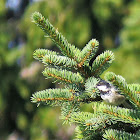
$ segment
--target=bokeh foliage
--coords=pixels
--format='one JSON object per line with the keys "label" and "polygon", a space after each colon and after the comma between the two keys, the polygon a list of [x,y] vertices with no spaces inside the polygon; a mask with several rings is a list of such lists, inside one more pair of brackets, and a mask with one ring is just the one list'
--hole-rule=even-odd
{"label": "bokeh foliage", "polygon": [[136,2],[138,1],[134,1],[130,3],[129,3],[127,7],[128,12],[126,16],[124,17],[122,21],[123,27],[120,31],[119,33],[120,39],[120,45],[118,49],[114,50],[116,59],[117,59],[110,70],[115,72],[126,77],[127,80],[132,83],[132,82],[139,83],[140,81],[140,71],[139,73],[140,65],[139,66],[140,58],[140,42],[138,38],[140,37],[140,25],[139,27],[140,19],[139,13],[140,11],[140,3]]}
{"label": "bokeh foliage", "polygon": [[0,79],[1,77],[0,86],[0,138],[5,138],[15,130],[21,133],[23,137],[33,139],[42,139],[42,140],[54,138],[63,139],[70,139],[72,134],[68,134],[69,125],[66,129],[65,126],[60,126],[59,113],[59,109],[53,110],[44,106],[37,109],[30,101],[30,97],[33,92],[45,89],[49,87],[53,87],[55,85],[50,85],[49,81],[44,79],[41,73],[42,67],[43,66],[36,63],[32,55],[34,50],[38,48],[48,48],[53,50],[57,49],[53,43],[46,37],[44,37],[44,33],[31,22],[31,14],[36,11],[41,12],[44,16],[49,18],[50,22],[68,39],[68,41],[74,44],[79,48],[83,48],[88,41],[92,38],[97,38],[100,43],[100,49],[98,53],[102,53],[105,49],[109,49],[113,51],[115,55],[115,61],[109,70],[126,78],[127,81],[132,83],[140,82],[140,73],[139,71],[140,67],[139,63],[140,57],[140,44],[139,40],[140,34],[140,28],[139,24],[140,20],[139,12],[140,3],[136,0],[131,1],[127,0],[91,0],[93,1],[85,0],[76,1],[74,0],[51,0],[29,3],[24,12],[20,18],[8,18],[7,14],[8,10],[5,6],[7,0],[1,0],[0,5]]}

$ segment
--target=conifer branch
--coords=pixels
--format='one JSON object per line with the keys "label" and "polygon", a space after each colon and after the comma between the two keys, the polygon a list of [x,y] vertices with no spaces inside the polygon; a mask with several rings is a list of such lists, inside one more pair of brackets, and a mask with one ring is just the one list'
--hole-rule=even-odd
{"label": "conifer branch", "polygon": [[77,140],[81,139],[81,140],[85,138],[83,134],[83,132],[85,129],[82,131],[80,125],[79,125],[75,128],[76,138],[75,140]]}
{"label": "conifer branch", "polygon": [[34,58],[38,60],[42,60],[45,55],[57,55],[58,53],[57,52],[45,49],[38,49],[34,51],[33,56]]}
{"label": "conifer branch", "polygon": [[31,101],[34,103],[44,103],[52,105],[58,104],[69,101],[73,101],[74,100],[72,92],[71,92],[67,89],[48,89],[46,90],[40,91],[33,94],[31,98]]}
{"label": "conifer branch", "polygon": [[106,124],[112,125],[110,124],[112,123],[111,119],[110,119],[104,115],[99,115],[87,112],[73,112],[75,113],[71,114],[70,121],[73,122],[80,124],[81,124],[85,127],[86,125],[86,129],[91,130],[95,130],[93,131],[100,129],[101,129],[106,126]]}
{"label": "conifer branch", "polygon": [[138,84],[128,84],[128,88],[135,92],[135,93],[139,95],[137,96],[140,96],[140,85]]}
{"label": "conifer branch", "polygon": [[58,67],[64,67],[69,68],[67,67],[71,68],[75,68],[76,70],[77,64],[75,60],[74,62],[74,60],[64,56],[54,55],[48,54],[50,55],[45,55],[45,56],[42,61],[43,61],[44,64],[48,66],[49,65],[58,66],[56,67],[60,66]]}
{"label": "conifer branch", "polygon": [[91,39],[93,40],[89,41],[89,43],[85,46],[81,52],[80,57],[81,59],[79,64],[77,65],[80,67],[82,67],[83,64],[89,65],[89,63],[90,59],[94,56],[98,49],[99,43],[96,39]]}
{"label": "conifer branch", "polygon": [[93,105],[94,112],[98,113],[102,113],[104,114],[113,120],[121,121],[125,123],[131,123],[135,125],[139,125],[140,127],[140,120],[139,115],[140,117],[140,112],[138,111],[133,110],[129,109],[127,109],[115,106],[107,105],[106,105],[103,103],[97,103],[96,101]]}
{"label": "conifer branch", "polygon": [[122,76],[116,75],[112,72],[107,72],[105,76],[105,78],[106,80],[111,82],[112,84],[116,86],[120,89],[121,93],[125,95],[127,99],[129,99],[131,103],[135,106],[137,107],[135,108],[140,108],[140,97],[134,90],[130,90],[133,88],[129,88],[129,87],[125,81],[125,80]]}
{"label": "conifer branch", "polygon": [[139,140],[140,138],[140,136],[135,136],[137,135],[129,133],[122,131],[115,130],[111,129],[105,130],[105,133],[103,134],[103,138],[109,140]]}
{"label": "conifer branch", "polygon": [[[109,126],[113,123],[113,124],[117,122],[111,122],[113,121],[104,115],[98,115],[87,112],[76,112],[72,114],[71,113],[70,121],[75,123],[78,124],[78,128],[77,126],[75,130],[76,132],[76,138],[85,140],[88,139],[86,140],[93,139],[98,139],[96,138],[100,136],[98,135],[101,135],[104,129]],[[101,139],[100,137],[99,139]]]}
{"label": "conifer branch", "polygon": [[83,76],[84,76],[86,80],[90,75],[91,71],[90,72],[90,67],[86,66],[87,65],[83,66],[82,66],[78,64],[77,67],[77,71],[79,71],[82,75]]}
{"label": "conifer branch", "polygon": [[[107,128],[112,128],[116,125],[122,124],[125,126],[129,124],[136,130],[140,125],[140,113],[138,109],[140,108],[140,84],[127,84],[124,78],[111,72],[106,73],[105,80],[101,79],[100,76],[111,64],[114,59],[114,54],[110,51],[106,51],[96,57],[97,58],[93,61],[92,68],[89,64],[90,60],[94,56],[98,49],[99,43],[96,39],[92,39],[81,51],[73,45],[70,44],[57,29],[55,29],[48,19],[46,20],[40,13],[36,12],[32,16],[33,22],[38,26],[54,41],[60,49],[64,56],[62,56],[57,52],[44,49],[39,49],[35,51],[33,55],[35,59],[39,60],[47,66],[43,72],[43,75],[47,78],[53,78],[56,80],[65,84],[65,89],[48,89],[34,93],[31,98],[31,102],[41,104],[42,103],[52,105],[56,105],[61,106],[61,118],[65,122],[74,123],[78,125],[76,128],[77,138],[85,140],[102,138],[102,134],[105,139],[115,140],[120,139],[136,139],[140,137],[138,135],[140,131],[135,132],[136,135],[131,134],[121,131],[113,130]],[[106,101],[111,99],[113,105],[113,100],[120,96],[129,100],[131,105],[133,105],[135,110],[131,109],[122,108],[118,106],[107,105],[100,100]],[[93,113],[87,112],[80,112],[80,105],[93,102]],[[120,103],[122,98],[117,98]]]}
{"label": "conifer branch", "polygon": [[39,12],[34,12],[36,13],[33,13],[32,17],[32,21],[38,26],[47,34],[49,38],[51,38],[54,43],[57,44],[57,45],[63,54],[64,55],[69,56],[67,57],[72,58],[76,60],[80,57],[77,56],[80,54],[80,50],[73,45],[72,45],[69,43],[68,42],[62,34],[58,32],[58,30],[53,27],[53,26],[49,21],[49,20],[44,18]]}
{"label": "conifer branch", "polygon": [[98,76],[101,75],[105,70],[109,68],[111,64],[114,59],[114,54],[110,51],[106,51],[101,54],[97,56],[92,65],[92,75],[96,77],[100,77]]}
{"label": "conifer branch", "polygon": [[71,117],[71,115],[75,112],[81,111],[79,109],[79,103],[81,102],[76,102],[76,100],[72,102],[67,102],[63,103],[63,105],[61,109],[61,115],[60,119],[63,119],[64,121],[64,123],[68,123],[69,122],[70,124],[70,121],[69,121]]}
{"label": "conifer branch", "polygon": [[[99,132],[95,133],[94,134],[93,130],[91,130],[85,129],[87,128],[82,125],[78,125],[75,129],[76,137],[77,139],[74,140],[86,140],[97,139],[97,136],[99,136]],[[100,139],[100,138],[99,137],[99,139]]]}
{"label": "conifer branch", "polygon": [[68,83],[72,84],[70,83],[82,84],[84,82],[84,78],[77,72],[78,73],[74,73],[70,71],[59,69],[61,70],[59,70],[55,68],[47,68],[43,71],[43,75],[48,78],[53,78],[59,81],[62,81]]}
{"label": "conifer branch", "polygon": [[91,96],[89,97],[94,98],[98,95],[99,95],[99,91],[96,87],[96,86],[99,81],[100,80],[95,78],[95,77],[91,77],[87,79],[85,83],[85,92],[86,92]]}

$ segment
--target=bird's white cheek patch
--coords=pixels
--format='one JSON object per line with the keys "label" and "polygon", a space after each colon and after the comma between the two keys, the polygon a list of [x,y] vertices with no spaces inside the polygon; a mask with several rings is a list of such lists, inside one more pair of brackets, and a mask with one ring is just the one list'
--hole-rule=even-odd
{"label": "bird's white cheek patch", "polygon": [[107,89],[106,85],[101,85],[103,86],[97,86],[98,89],[102,91],[107,92],[108,91],[108,87]]}

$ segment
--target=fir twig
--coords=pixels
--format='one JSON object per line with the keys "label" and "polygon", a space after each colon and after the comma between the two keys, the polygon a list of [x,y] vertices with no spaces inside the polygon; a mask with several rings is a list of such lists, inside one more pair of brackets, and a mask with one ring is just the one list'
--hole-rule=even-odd
{"label": "fir twig", "polygon": [[60,70],[53,68],[47,68],[43,71],[43,75],[48,78],[53,78],[61,82],[62,81],[67,83],[71,83],[70,84],[72,83],[81,84],[84,82],[84,78],[77,72],[78,73],[74,73],[70,71],[60,69]]}
{"label": "fir twig", "polygon": [[113,120],[121,121],[127,123],[129,123],[140,126],[140,120],[139,115],[140,117],[140,112],[138,111],[133,110],[129,109],[127,109],[115,106],[107,105],[106,105],[103,103],[96,103],[96,101],[93,105],[94,112],[104,114]]}
{"label": "fir twig", "polygon": [[[78,124],[78,127],[76,127],[77,138],[82,140],[97,139],[101,139],[102,135],[104,139],[116,140],[123,139],[135,139],[139,138],[139,129],[136,134],[137,135],[130,134],[123,131],[119,131],[107,128],[112,128],[118,124],[129,124],[136,129],[140,126],[140,111],[138,110],[140,107],[140,84],[127,84],[124,78],[111,72],[106,73],[105,78],[106,84],[100,86],[101,90],[100,92],[97,85],[99,84],[101,79],[100,76],[111,64],[114,59],[114,54],[110,51],[106,51],[96,57],[96,58],[93,62],[92,67],[88,65],[90,61],[97,51],[98,49],[99,43],[96,39],[92,39],[81,51],[73,45],[70,44],[57,29],[55,29],[48,19],[46,20],[40,13],[36,12],[32,16],[33,22],[43,30],[57,45],[61,51],[64,56],[62,56],[56,52],[48,50],[43,49],[39,49],[35,51],[33,55],[35,59],[39,60],[47,66],[43,72],[43,75],[47,78],[53,78],[56,80],[65,84],[65,89],[48,89],[34,93],[31,98],[31,102],[41,104],[42,103],[52,105],[57,105],[61,106],[61,118],[66,122],[72,122]],[[114,95],[119,93],[124,95],[132,104],[136,110],[123,108],[117,106],[113,106],[105,104],[101,100],[102,95],[107,96],[104,98],[113,98]],[[90,103],[93,102],[93,113],[87,112],[80,112],[80,104]],[[111,82],[114,86],[113,86],[107,82]],[[115,90],[115,85],[117,88]],[[73,68],[75,69],[73,72]],[[103,92],[100,94],[101,91]]]}
{"label": "fir twig", "polygon": [[34,51],[33,56],[34,58],[38,60],[42,60],[45,55],[54,55],[59,54],[57,52],[45,49],[38,49]]}
{"label": "fir twig", "polygon": [[44,31],[48,36],[49,37],[51,38],[53,42],[57,44],[57,45],[60,49],[63,54],[64,55],[69,56],[67,57],[72,58],[76,60],[79,58],[78,55],[79,53],[80,55],[80,50],[73,45],[72,45],[69,43],[68,42],[62,34],[58,32],[58,30],[53,27],[53,26],[49,21],[49,20],[44,18],[39,12],[34,12],[36,13],[33,13],[32,17],[32,21]]}
{"label": "fir twig", "polygon": [[114,56],[112,52],[110,51],[106,51],[101,54],[97,56],[92,65],[92,75],[96,77],[100,77],[98,76],[101,75],[106,69],[110,67],[111,64],[114,59]]}
{"label": "fir twig", "polygon": [[98,49],[99,43],[96,39],[91,39],[93,40],[89,41],[89,43],[85,46],[81,52],[81,56],[80,57],[81,59],[79,64],[77,65],[80,67],[82,67],[83,64],[88,65],[89,65],[89,63],[90,59],[94,56]]}
{"label": "fir twig", "polygon": [[100,80],[95,78],[95,77],[91,77],[87,79],[85,83],[85,92],[89,94],[87,95],[90,95],[91,99],[92,97],[95,98],[98,94],[99,96],[99,91],[96,87],[96,85],[99,81]]}
{"label": "fir twig", "polygon": [[137,135],[129,133],[122,131],[115,130],[111,129],[105,130],[105,133],[103,134],[104,140],[107,140],[105,139],[110,140],[139,140],[140,138],[140,136],[135,136]]}
{"label": "fir twig", "polygon": [[134,90],[130,90],[133,88],[129,88],[129,87],[125,81],[125,80],[122,76],[116,75],[112,72],[107,72],[105,76],[105,78],[106,80],[111,82],[111,83],[119,88],[122,94],[123,94],[127,97],[125,98],[128,98],[133,105],[137,107],[135,108],[140,108],[140,97]]}
{"label": "fir twig", "polygon": [[59,104],[65,102],[69,101],[73,101],[74,100],[72,92],[71,92],[67,89],[48,89],[41,91],[37,92],[32,95],[31,100],[33,103],[44,103],[53,105],[57,104],[61,105]]}
{"label": "fir twig", "polygon": [[45,56],[42,61],[43,61],[44,64],[48,66],[49,65],[57,66],[62,67],[66,67],[67,69],[67,67],[71,68],[75,68],[76,70],[77,64],[75,60],[74,62],[74,60],[64,56],[54,55],[48,54],[50,55],[45,55]]}

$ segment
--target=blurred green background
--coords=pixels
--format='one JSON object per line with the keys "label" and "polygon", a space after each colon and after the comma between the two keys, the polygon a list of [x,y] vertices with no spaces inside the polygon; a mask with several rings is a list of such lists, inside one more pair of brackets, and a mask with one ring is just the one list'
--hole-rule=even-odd
{"label": "blurred green background", "polygon": [[[36,91],[42,90],[49,88],[59,87],[59,85],[55,85],[50,82],[53,80],[45,80],[41,73],[44,68],[42,64],[33,59],[33,51],[38,48],[45,48],[57,51],[59,51],[54,43],[49,39],[45,37],[43,32],[31,22],[31,16],[33,12],[38,11],[42,13],[68,40],[71,43],[82,49],[90,39],[95,38],[100,41],[100,47],[97,55],[108,49],[114,52],[116,60],[108,70],[123,76],[128,83],[140,83],[140,15],[139,17],[140,9],[140,1],[138,0],[82,0],[6,0],[1,0],[0,5],[0,140],[8,139],[9,140],[29,140],[27,139],[36,140],[69,140],[73,138],[74,125],[62,125],[63,122],[59,119],[60,113],[60,109],[43,106],[38,107],[30,102],[30,96]],[[86,112],[89,109],[85,108]]]}

